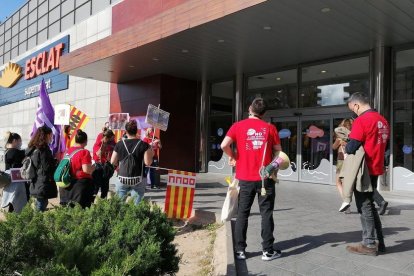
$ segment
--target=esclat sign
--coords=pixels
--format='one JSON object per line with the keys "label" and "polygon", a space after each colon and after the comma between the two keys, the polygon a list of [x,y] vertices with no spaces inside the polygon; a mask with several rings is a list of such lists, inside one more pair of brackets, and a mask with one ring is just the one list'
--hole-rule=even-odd
{"label": "esclat sign", "polygon": [[[48,94],[53,93],[58,91],[67,89],[69,80],[68,75],[60,73],[59,69],[60,65],[60,57],[69,52],[69,34],[39,50],[32,53],[23,59],[14,63],[6,65],[4,69],[3,78],[6,85],[0,85],[0,106],[6,105],[34,97],[38,96],[40,84],[42,79],[44,79],[48,87]],[[19,73],[22,78],[18,77],[17,73]]]}

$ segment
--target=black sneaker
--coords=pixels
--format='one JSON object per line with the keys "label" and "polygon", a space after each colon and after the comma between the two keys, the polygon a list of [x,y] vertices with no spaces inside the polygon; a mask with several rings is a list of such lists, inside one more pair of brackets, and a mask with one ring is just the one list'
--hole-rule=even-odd
{"label": "black sneaker", "polygon": [[235,252],[236,258],[236,259],[240,260],[244,260],[246,259],[246,255],[244,251],[237,251]]}
{"label": "black sneaker", "polygon": [[278,258],[281,257],[282,253],[280,250],[270,250],[268,251],[263,251],[262,260],[267,261],[273,260]]}
{"label": "black sneaker", "polygon": [[387,201],[383,201],[380,205],[379,212],[378,210],[379,215],[384,215],[386,211],[388,204],[388,202]]}

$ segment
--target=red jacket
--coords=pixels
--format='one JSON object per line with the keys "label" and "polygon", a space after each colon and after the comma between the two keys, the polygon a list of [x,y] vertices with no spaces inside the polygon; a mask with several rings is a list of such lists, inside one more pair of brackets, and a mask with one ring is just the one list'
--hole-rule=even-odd
{"label": "red jacket", "polygon": [[[110,161],[113,150],[115,146],[115,142],[113,141],[110,142],[103,145],[102,144],[103,135],[101,132],[97,137],[95,143],[93,147],[93,159],[98,163],[105,163],[106,161]],[[97,154],[98,150],[100,150],[101,148],[101,154],[99,157]]]}

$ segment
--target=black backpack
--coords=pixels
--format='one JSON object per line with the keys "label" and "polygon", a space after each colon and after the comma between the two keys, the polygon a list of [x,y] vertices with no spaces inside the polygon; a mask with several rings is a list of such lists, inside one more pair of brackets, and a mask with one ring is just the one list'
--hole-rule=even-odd
{"label": "black backpack", "polygon": [[[136,145],[131,153],[130,153],[126,145],[125,140],[122,141],[128,154],[126,157],[119,161],[119,165],[118,178],[121,183],[125,185],[133,186],[138,185],[142,183],[143,173],[143,159],[140,165],[136,156],[133,155],[141,141],[140,139]],[[139,169],[141,166],[141,170]]]}

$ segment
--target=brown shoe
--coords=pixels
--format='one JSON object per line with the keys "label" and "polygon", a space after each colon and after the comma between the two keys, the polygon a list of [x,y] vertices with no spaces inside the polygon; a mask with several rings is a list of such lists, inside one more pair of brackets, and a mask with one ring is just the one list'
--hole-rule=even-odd
{"label": "brown shoe", "polygon": [[348,252],[356,254],[364,255],[377,256],[377,249],[376,247],[372,248],[366,246],[360,243],[356,244],[347,246],[346,249]]}

